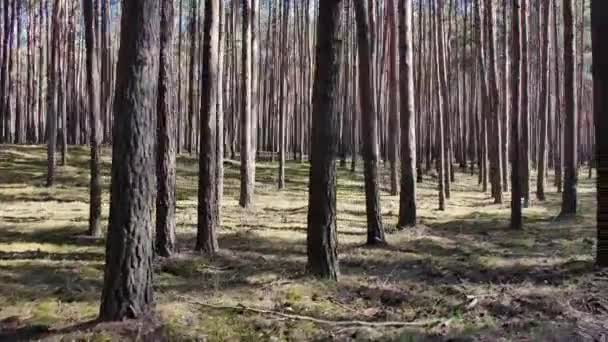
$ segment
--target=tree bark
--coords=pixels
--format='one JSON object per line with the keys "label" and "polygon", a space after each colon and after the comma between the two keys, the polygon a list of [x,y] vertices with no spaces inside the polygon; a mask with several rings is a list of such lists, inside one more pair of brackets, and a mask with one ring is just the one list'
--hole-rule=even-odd
{"label": "tree bark", "polygon": [[361,105],[361,116],[364,151],[363,155],[364,161],[365,195],[366,199],[367,227],[367,245],[381,244],[385,244],[385,239],[381,213],[378,178],[378,141],[377,116],[374,110],[374,94],[372,90],[372,80],[370,71],[371,63],[369,27],[365,11],[365,6],[363,1],[355,1],[355,12],[357,28],[357,43],[359,58],[359,98]]}
{"label": "tree bark", "polygon": [[438,158],[437,158],[439,201],[439,210],[443,211],[446,207],[445,203],[446,199],[446,176],[447,172],[446,163],[445,145],[444,132],[444,118],[446,110],[445,98],[447,95],[444,73],[444,66],[441,56],[443,53],[443,35],[440,31],[439,19],[441,15],[442,0],[436,0],[436,12],[433,28],[434,34],[433,38],[434,44],[434,58],[433,63],[435,66],[435,76],[437,95],[437,116],[436,127],[437,132],[436,141]]}
{"label": "tree bark", "polygon": [[399,0],[398,7],[398,17],[400,18],[399,31],[399,45],[400,57],[399,82],[400,98],[401,132],[400,150],[401,158],[401,185],[399,219],[398,227],[406,227],[415,226],[417,217],[416,192],[416,133],[414,79],[413,66],[413,61],[412,0]]}
{"label": "tree bark", "polygon": [[324,0],[319,3],[319,12],[317,33],[316,64],[314,79],[312,105],[312,142],[309,190],[309,200],[307,224],[307,239],[308,271],[318,277],[336,280],[339,273],[337,249],[336,171],[335,158],[337,151],[339,122],[336,113],[339,67],[339,60],[341,44],[340,35],[340,6],[341,0]]}
{"label": "tree bark", "polygon": [[561,215],[566,216],[575,215],[577,211],[577,184],[578,180],[577,173],[577,112],[575,86],[575,62],[574,58],[575,54],[572,0],[564,0],[563,4],[564,36],[564,47],[563,51],[564,59],[564,90],[565,94],[564,98],[565,104],[564,112],[565,116],[564,121],[564,182],[563,187]]}
{"label": "tree bark", "polygon": [[57,103],[56,90],[58,86],[57,77],[57,70],[56,66],[58,54],[57,52],[59,35],[59,18],[63,9],[61,0],[55,0],[53,8],[52,23],[52,35],[49,54],[50,56],[48,75],[47,92],[47,175],[46,186],[50,187],[54,185],[55,176],[56,160],[57,130]]}
{"label": "tree bark", "polygon": [[115,125],[113,142],[111,199],[108,235],[106,245],[106,262],[100,312],[100,319],[104,321],[116,321],[140,317],[150,314],[153,306],[152,270],[153,248],[152,238],[155,183],[155,174],[149,171],[155,169],[156,104],[159,54],[159,2],[146,0],[123,0],[121,34],[114,108]]}
{"label": "tree bark", "polygon": [[608,267],[608,139],[599,133],[608,131],[608,45],[605,40],[608,35],[608,2],[601,0],[591,0],[592,53],[593,57],[594,114],[595,130],[595,157],[597,165],[597,241],[596,263],[600,267]]}
{"label": "tree bark", "polygon": [[520,15],[521,35],[520,44],[521,44],[520,77],[520,86],[519,95],[520,101],[519,108],[520,112],[521,136],[521,140],[519,143],[521,151],[520,158],[519,173],[522,183],[522,195],[524,199],[524,207],[528,208],[530,197],[530,165],[529,122],[530,124],[529,101],[528,96],[530,88],[529,81],[529,58],[528,54],[530,45],[529,42],[529,5],[530,0],[520,0],[521,6],[521,17]]}
{"label": "tree bark", "polygon": [[251,105],[252,83],[252,47],[253,45],[251,23],[252,13],[253,10],[251,0],[242,0],[242,13],[243,17],[242,26],[242,32],[241,85],[241,149],[240,153],[241,161],[240,173],[241,177],[241,183],[239,203],[241,207],[247,208],[252,205],[255,180],[255,151],[253,150],[252,125],[252,109]]}
{"label": "tree bark", "polygon": [[510,132],[511,136],[511,159],[512,163],[511,182],[512,195],[511,198],[511,221],[510,225],[512,229],[523,229],[521,194],[521,181],[519,173],[520,159],[520,139],[519,135],[520,125],[519,95],[521,58],[522,42],[522,34],[520,31],[520,0],[512,0],[511,36],[512,40],[511,57],[511,93],[511,128]]}
{"label": "tree bark", "polygon": [[217,239],[219,203],[218,190],[216,183],[218,179],[218,166],[217,161],[219,157],[217,153],[217,123],[218,109],[217,102],[220,94],[218,94],[219,76],[220,22],[221,17],[219,0],[206,0],[203,31],[202,60],[202,97],[200,133],[201,147],[199,161],[199,194],[197,241],[195,249],[209,256],[213,256],[219,248]]}
{"label": "tree bark", "polygon": [[172,63],[172,36],[174,17],[174,7],[173,0],[161,0],[160,19],[161,26],[160,35],[160,50],[157,103],[157,149],[156,164],[157,185],[156,208],[156,230],[155,249],[158,255],[165,257],[171,256],[175,250],[176,203],[176,130],[173,106],[172,81],[173,70]]}
{"label": "tree bark", "polygon": [[541,71],[539,105],[540,142],[538,160],[537,187],[537,200],[542,201],[546,200],[545,191],[545,177],[547,165],[547,127],[547,118],[549,114],[548,98],[549,76],[549,41],[549,2],[539,4],[542,8],[539,17],[539,26],[542,31],[542,43],[540,60],[541,66]]}
{"label": "tree bark", "polygon": [[[397,43],[398,41],[396,31],[395,9],[394,0],[388,0],[387,2],[389,46],[388,59],[389,68],[388,73],[388,78],[389,82],[388,89],[388,107],[389,123],[388,127],[389,133],[389,144],[388,148],[390,167],[390,192],[392,196],[398,195],[398,187],[399,179],[397,169],[398,165],[399,145],[399,121],[399,114],[397,104],[397,71]],[[405,33],[399,32],[402,38],[399,42],[405,39]],[[399,15],[402,21],[405,20],[403,15]],[[412,91],[408,96],[414,96]],[[412,69],[412,63],[408,67]],[[401,69],[405,68],[402,63]],[[411,13],[411,2],[409,11]],[[411,46],[411,39],[408,45]],[[410,62],[413,63],[413,56]],[[411,18],[410,23],[409,27],[411,27]],[[403,90],[399,93],[403,94]]]}
{"label": "tree bark", "polygon": [[96,48],[94,26],[93,22],[96,17],[93,5],[92,0],[83,0],[83,11],[85,27],[86,60],[87,88],[89,108],[89,121],[91,129],[90,140],[90,194],[89,217],[89,227],[88,234],[91,236],[101,236],[101,211],[102,191],[100,177],[99,143],[101,138],[100,135],[100,107],[98,81],[99,81],[97,52]]}

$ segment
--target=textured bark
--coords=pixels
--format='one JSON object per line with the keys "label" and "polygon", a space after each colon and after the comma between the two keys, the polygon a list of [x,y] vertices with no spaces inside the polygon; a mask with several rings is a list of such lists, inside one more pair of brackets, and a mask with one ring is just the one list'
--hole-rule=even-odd
{"label": "textured bark", "polygon": [[159,54],[159,2],[146,0],[123,0],[122,6],[121,34],[114,107],[115,126],[113,143],[111,195],[109,226],[106,247],[106,262],[100,312],[100,320],[110,321],[141,317],[151,313],[153,302],[152,275],[153,245],[152,239],[155,184],[155,174],[149,171],[155,169],[156,104]]}
{"label": "textured bark", "polygon": [[563,186],[561,214],[566,216],[576,214],[577,208],[577,184],[578,180],[577,173],[577,112],[575,86],[575,62],[574,58],[575,54],[573,16],[573,11],[572,0],[564,0],[563,4],[564,36],[564,47],[563,51],[564,59],[564,100],[565,104],[564,109],[564,142],[563,146],[564,152],[564,182]]}
{"label": "textured bark", "polygon": [[168,257],[173,254],[175,247],[176,207],[176,132],[175,119],[172,100],[173,96],[172,91],[172,36],[174,17],[174,9],[173,0],[161,0],[161,18],[159,71],[158,82],[157,109],[158,116],[157,123],[157,142],[156,167],[157,185],[156,208],[156,228],[155,249],[158,255]]}
{"label": "textured bark", "polygon": [[510,141],[512,146],[511,151],[511,161],[512,165],[511,180],[511,188],[512,192],[511,201],[511,221],[510,225],[512,229],[523,229],[522,215],[521,192],[521,180],[518,172],[520,163],[520,139],[519,135],[520,117],[519,104],[520,62],[522,45],[520,41],[522,37],[520,30],[520,0],[512,0],[511,36],[512,40],[511,53],[511,61],[512,65],[511,70],[511,117]]}
{"label": "textured bark", "polygon": [[98,61],[93,20],[96,16],[92,0],[83,0],[83,11],[85,27],[86,60],[87,88],[89,108],[89,124],[91,128],[90,141],[90,192],[89,215],[89,227],[88,234],[92,236],[101,236],[101,211],[102,191],[100,177],[99,144],[100,140],[100,108],[98,83],[99,79],[98,68]]}
{"label": "textured bark", "polygon": [[336,171],[335,158],[337,151],[339,122],[336,113],[339,67],[339,61],[341,42],[339,38],[340,30],[340,6],[341,0],[324,0],[319,3],[319,15],[318,19],[316,56],[317,66],[315,70],[312,102],[313,106],[312,117],[312,139],[307,234],[308,271],[316,276],[336,280],[339,272],[337,249]]}
{"label": "textured bark", "polygon": [[218,201],[218,188],[216,184],[218,180],[218,152],[216,144],[218,106],[217,102],[219,97],[218,90],[220,35],[220,17],[221,19],[219,0],[205,0],[205,7],[202,50],[202,97],[200,135],[201,146],[199,160],[198,223],[196,249],[210,256],[214,255],[219,248],[217,239],[219,202]]}
{"label": "textured bark", "polygon": [[541,64],[541,72],[539,103],[540,142],[538,160],[537,187],[536,196],[539,201],[545,201],[545,178],[547,166],[547,142],[548,138],[547,133],[548,126],[547,122],[547,118],[549,114],[548,98],[549,76],[549,41],[548,37],[549,31],[549,2],[540,5],[542,8],[539,15],[539,20],[542,38],[541,39],[542,43],[540,60]]}
{"label": "textured bark", "polygon": [[382,221],[379,192],[378,173],[378,141],[377,116],[374,110],[374,94],[372,90],[372,80],[370,71],[371,61],[369,27],[365,11],[365,6],[362,0],[354,2],[357,30],[357,40],[359,71],[359,98],[361,106],[361,117],[363,140],[363,150],[366,206],[367,224],[367,244],[372,245],[385,243],[384,231]]}
{"label": "textured bark", "polygon": [[608,267],[608,138],[598,133],[608,131],[608,47],[605,40],[608,35],[608,2],[601,0],[591,0],[591,12],[593,67],[594,103],[595,135],[595,157],[597,165],[597,243],[596,264],[601,267]]}
{"label": "textured bark", "polygon": [[240,173],[240,193],[239,206],[246,208],[252,206],[255,182],[255,152],[253,149],[252,127],[253,123],[252,116],[251,98],[252,84],[251,74],[252,68],[252,44],[251,13],[253,9],[251,5],[251,0],[242,0],[242,48],[241,65],[242,65],[240,82],[241,90],[241,147],[240,156],[241,160]]}
{"label": "textured bark", "polygon": [[417,212],[416,209],[416,133],[414,79],[413,64],[413,44],[412,21],[412,0],[400,0],[398,4],[398,17],[400,18],[399,31],[399,41],[400,61],[399,78],[400,100],[401,130],[400,152],[401,156],[401,185],[399,218],[398,227],[406,227],[416,225]]}

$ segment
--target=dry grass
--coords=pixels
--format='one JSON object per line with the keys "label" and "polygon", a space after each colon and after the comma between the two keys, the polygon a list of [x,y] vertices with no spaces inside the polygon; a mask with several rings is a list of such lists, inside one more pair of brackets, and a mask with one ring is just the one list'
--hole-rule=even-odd
{"label": "dry grass", "polygon": [[[510,340],[571,340],[585,335],[599,337],[608,322],[608,277],[592,267],[595,230],[595,206],[593,180],[580,177],[580,214],[570,221],[557,220],[560,197],[550,186],[548,200],[525,211],[525,231],[508,230],[508,205],[494,205],[488,195],[480,192],[475,177],[458,172],[447,212],[436,211],[435,180],[427,176],[419,187],[420,226],[404,231],[395,231],[399,198],[382,193],[382,207],[390,245],[384,248],[365,248],[365,222],[362,174],[340,169],[338,199],[341,280],[336,284],[308,278],[305,273],[305,244],[308,166],[294,162],[287,165],[287,190],[276,191],[276,165],[258,163],[255,204],[251,211],[238,208],[238,164],[227,162],[219,256],[211,261],[190,253],[194,241],[196,213],[197,164],[195,159],[183,156],[178,159],[178,231],[181,254],[170,260],[158,260],[155,276],[157,311],[162,328],[154,337],[175,340],[237,341],[334,339],[339,340],[386,340],[421,341],[454,338],[485,341]],[[69,166],[58,168],[58,186],[52,189],[43,188],[46,169],[44,148],[4,146],[0,149],[0,339],[28,338],[97,340],[134,339],[141,333],[128,329],[116,336],[118,330],[81,325],[96,317],[103,274],[103,241],[84,241],[76,237],[86,231],[88,191],[88,153],[83,147],[70,150]],[[441,323],[415,329],[337,328],[235,311],[204,308],[184,298],[220,305],[243,305],[334,320],[396,321],[437,320]],[[104,216],[107,212],[110,159],[104,150]]]}

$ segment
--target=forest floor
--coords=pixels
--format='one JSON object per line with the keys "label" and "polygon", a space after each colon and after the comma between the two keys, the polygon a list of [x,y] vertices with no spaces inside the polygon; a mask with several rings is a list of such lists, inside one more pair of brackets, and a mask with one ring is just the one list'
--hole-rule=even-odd
{"label": "forest floor", "polygon": [[[496,205],[478,186],[476,177],[458,171],[446,212],[437,211],[436,180],[427,175],[418,187],[420,226],[397,232],[398,197],[389,196],[383,184],[382,210],[389,245],[381,248],[365,247],[366,227],[362,173],[339,170],[338,209],[339,252],[341,277],[337,283],[316,280],[305,275],[308,166],[293,161],[287,164],[286,190],[276,190],[276,163],[257,163],[255,206],[249,211],[238,207],[238,163],[227,161],[219,256],[212,261],[192,253],[197,219],[197,160],[182,155],[178,159],[177,217],[180,254],[172,259],[157,261],[154,278],[157,319],[154,324],[135,322],[116,326],[95,324],[103,278],[104,242],[79,237],[88,229],[88,149],[70,148],[67,166],[58,166],[57,187],[45,189],[46,151],[43,147],[0,146],[0,340],[34,339],[107,341],[120,339],[237,341],[374,340],[424,341],[545,341],[608,340],[608,272],[593,269],[593,253],[595,241],[595,181],[582,174],[579,185],[580,215],[567,221],[558,218],[561,196],[549,185],[547,201],[525,210],[525,230],[509,231],[509,196],[503,205]],[[104,150],[103,164],[104,200],[104,222],[107,222],[110,162],[109,151]],[[405,322],[392,327],[343,321],[386,322]],[[382,166],[383,183],[388,184],[388,170]]]}

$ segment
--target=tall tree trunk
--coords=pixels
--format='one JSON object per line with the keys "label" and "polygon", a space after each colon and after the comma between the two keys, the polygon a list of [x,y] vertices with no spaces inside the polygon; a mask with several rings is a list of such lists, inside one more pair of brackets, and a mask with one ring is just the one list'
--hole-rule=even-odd
{"label": "tall tree trunk", "polygon": [[604,138],[600,133],[608,131],[608,45],[605,40],[608,35],[608,2],[601,0],[591,0],[591,16],[592,38],[594,102],[595,142],[595,157],[597,165],[597,244],[596,264],[601,267],[608,267],[608,138]]}
{"label": "tall tree trunk", "polygon": [[564,90],[565,94],[564,99],[565,103],[564,134],[564,179],[561,214],[567,216],[576,214],[577,207],[577,111],[575,87],[575,55],[573,15],[573,11],[572,0],[564,0],[563,4],[564,36]]}
{"label": "tall tree trunk", "polygon": [[377,117],[374,107],[374,94],[372,90],[372,80],[370,71],[371,63],[370,43],[368,19],[366,17],[364,1],[355,1],[355,12],[357,28],[357,43],[359,59],[359,98],[361,105],[361,117],[364,151],[363,155],[364,161],[365,194],[366,198],[367,228],[367,243],[370,245],[385,243],[385,239],[381,213],[378,178],[378,140]]}
{"label": "tall tree trunk", "polygon": [[288,49],[286,48],[287,40],[287,36],[289,17],[289,0],[281,1],[283,11],[281,21],[282,25],[280,30],[281,34],[281,45],[279,57],[280,61],[279,81],[280,85],[279,104],[279,170],[277,182],[279,190],[285,188],[285,173],[286,143],[286,127],[287,123],[286,121],[288,104],[285,98],[288,77],[287,72],[287,65]]}
{"label": "tall tree trunk", "polygon": [[195,88],[196,50],[196,46],[198,27],[197,21],[198,13],[198,0],[191,0],[190,27],[190,59],[189,68],[190,72],[189,76],[188,109],[188,119],[186,131],[186,149],[191,156],[194,151],[196,143],[194,132],[195,100]]}
{"label": "tall tree trunk", "polygon": [[[392,196],[398,195],[398,185],[399,179],[397,169],[397,164],[399,152],[399,114],[397,104],[397,45],[397,41],[395,15],[395,9],[394,0],[387,0],[389,47],[388,57],[389,61],[388,78],[389,84],[388,88],[389,92],[388,96],[389,134],[389,144],[388,148],[389,152],[390,172],[390,192]],[[403,38],[399,41],[405,39],[405,33],[399,32]],[[413,91],[408,95],[413,98],[414,95]],[[402,15],[399,15],[402,21],[405,20]],[[411,48],[411,40],[407,43]],[[409,12],[411,13],[411,2]],[[411,33],[411,22],[410,24],[410,35]],[[415,134],[415,123],[413,128]],[[413,63],[413,56],[410,62]],[[404,69],[403,62],[401,68]],[[408,108],[408,110],[413,110],[413,108]],[[411,63],[408,67],[412,68]],[[410,116],[414,117],[413,112]]]}
{"label": "tall tree trunk", "polygon": [[132,318],[139,318],[151,313],[153,306],[152,278],[153,274],[153,245],[152,238],[155,185],[155,174],[149,171],[155,169],[156,94],[158,89],[159,35],[160,26],[158,1],[140,0],[123,0],[122,5],[122,14],[120,46],[114,107],[115,126],[113,144],[110,216],[106,248],[106,262],[100,312],[100,319],[104,321],[117,321]]}
{"label": "tall tree trunk", "polygon": [[434,42],[434,58],[433,63],[435,66],[435,76],[437,95],[436,94],[437,104],[437,132],[436,141],[438,158],[437,158],[439,201],[439,210],[445,210],[446,190],[446,179],[445,175],[447,174],[446,163],[445,146],[444,131],[444,119],[446,108],[445,98],[447,95],[444,73],[444,66],[441,56],[443,53],[443,35],[440,31],[439,19],[441,15],[442,0],[435,0],[436,10],[433,28],[434,35],[432,39]]}
{"label": "tall tree trunk", "polygon": [[160,33],[160,49],[157,102],[157,134],[156,173],[157,179],[156,214],[156,228],[155,249],[159,256],[170,257],[175,250],[176,203],[176,130],[172,99],[173,95],[171,90],[173,86],[172,78],[173,72],[172,61],[173,45],[172,36],[174,17],[174,7],[173,0],[161,0],[160,19],[161,28]]}
{"label": "tall tree trunk", "polygon": [[59,19],[63,10],[63,2],[60,0],[55,0],[53,8],[52,23],[52,35],[50,49],[49,53],[50,57],[48,74],[47,93],[47,176],[46,185],[51,188],[54,184],[56,161],[57,124],[57,102],[56,91],[58,86],[57,77],[57,67],[58,53],[57,53],[59,34]]}
{"label": "tall tree trunk", "polygon": [[340,7],[341,0],[324,0],[319,3],[319,14],[317,25],[316,70],[315,68],[312,102],[313,106],[312,117],[312,141],[309,189],[309,200],[307,224],[307,239],[308,271],[316,276],[336,280],[339,272],[337,249],[336,169],[335,156],[337,152],[338,132],[336,113],[339,67],[339,60],[341,44],[340,35]]}
{"label": "tall tree trunk", "polygon": [[182,119],[183,115],[182,104],[182,33],[183,31],[182,26],[183,0],[179,0],[178,7],[179,5],[178,20],[178,31],[177,68],[177,102],[177,113],[176,134],[177,132],[176,141],[176,154],[180,154],[182,152],[183,140],[183,126]]}
{"label": "tall tree trunk", "polygon": [[240,197],[239,202],[240,206],[246,208],[252,206],[255,180],[255,151],[253,150],[252,113],[251,99],[252,87],[252,48],[253,44],[251,22],[253,8],[252,5],[252,0],[242,0],[242,13],[243,17],[242,26],[242,31],[241,84],[241,149],[240,153],[241,159],[241,165],[240,170],[241,180]]}
{"label": "tall tree trunk", "polygon": [[501,123],[499,115],[499,105],[498,77],[497,64],[495,51],[496,41],[496,37],[494,28],[495,24],[495,14],[492,0],[486,3],[485,18],[487,31],[488,49],[488,57],[487,61],[488,69],[488,89],[490,112],[491,118],[490,123],[491,143],[489,146],[489,151],[491,158],[490,171],[492,187],[492,192],[495,203],[499,204],[503,202],[502,191],[502,160],[500,151],[501,141]]}
{"label": "tall tree trunk", "polygon": [[218,188],[216,184],[218,177],[217,130],[217,123],[218,109],[217,102],[220,95],[218,91],[219,79],[220,20],[221,16],[219,0],[205,0],[205,7],[202,52],[203,56],[202,63],[202,97],[200,133],[201,147],[199,161],[199,189],[198,224],[196,249],[210,256],[214,255],[219,248],[217,239],[219,203],[218,202]]}
{"label": "tall tree trunk", "polygon": [[542,31],[542,43],[540,60],[541,66],[541,75],[540,85],[541,89],[539,98],[540,136],[540,144],[539,148],[537,182],[537,198],[540,202],[545,200],[545,177],[547,165],[547,127],[547,118],[549,114],[548,98],[549,76],[549,65],[550,61],[548,51],[549,41],[548,37],[549,31],[549,8],[550,4],[548,2],[539,4],[542,8],[539,14],[539,26]]}
{"label": "tall tree trunk", "polygon": [[504,191],[509,191],[509,163],[510,157],[509,148],[509,122],[512,111],[510,99],[511,94],[510,79],[511,75],[510,46],[510,39],[507,15],[508,11],[508,0],[502,0],[503,10],[502,16],[503,24],[503,41],[502,39],[504,59],[503,72],[503,95],[502,134],[502,140],[501,151],[503,162],[502,166],[503,188]]}
{"label": "tall tree trunk", "polygon": [[520,0],[521,6],[521,36],[520,85],[519,95],[520,101],[519,109],[520,111],[521,136],[520,147],[521,151],[520,158],[520,165],[519,170],[522,183],[522,195],[524,199],[524,208],[530,205],[530,152],[530,142],[529,126],[530,122],[529,103],[528,95],[531,88],[529,82],[529,58],[528,54],[530,45],[529,40],[529,33],[530,29],[529,20],[529,5],[530,0]]}
{"label": "tall tree trunk", "polygon": [[512,39],[511,54],[511,100],[511,128],[510,132],[511,136],[511,159],[512,163],[511,182],[512,195],[511,198],[511,222],[510,224],[512,229],[523,229],[521,194],[522,194],[520,175],[518,171],[520,166],[520,139],[519,135],[520,127],[520,122],[519,97],[521,57],[522,43],[522,32],[520,32],[520,0],[512,0],[511,39]]}
{"label": "tall tree trunk", "polygon": [[555,183],[558,193],[562,191],[563,150],[562,137],[563,128],[561,111],[562,112],[561,104],[562,94],[560,84],[560,79],[559,56],[560,54],[558,34],[558,21],[557,0],[553,0],[553,5],[552,12],[554,21],[553,24],[553,35],[554,47],[553,51],[554,57],[554,93],[554,103],[556,134],[556,144],[554,160],[555,170]]}
{"label": "tall tree trunk", "polygon": [[416,192],[416,133],[414,79],[413,66],[413,61],[412,0],[400,0],[398,4],[398,16],[400,19],[399,30],[400,72],[399,79],[401,126],[401,139],[400,143],[401,165],[401,185],[399,219],[398,226],[403,227],[415,226],[417,217]]}
{"label": "tall tree trunk", "polygon": [[100,107],[98,81],[99,81],[97,52],[96,48],[94,26],[93,22],[96,16],[92,0],[83,0],[83,11],[85,26],[87,89],[89,108],[89,121],[91,129],[90,140],[90,187],[89,226],[88,235],[97,237],[101,235],[101,199],[102,192],[100,176],[100,167],[99,144],[101,138],[100,129]]}

